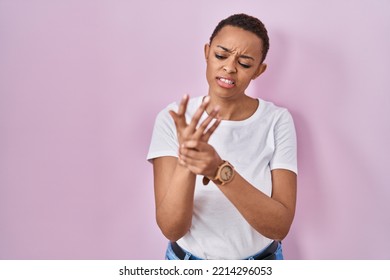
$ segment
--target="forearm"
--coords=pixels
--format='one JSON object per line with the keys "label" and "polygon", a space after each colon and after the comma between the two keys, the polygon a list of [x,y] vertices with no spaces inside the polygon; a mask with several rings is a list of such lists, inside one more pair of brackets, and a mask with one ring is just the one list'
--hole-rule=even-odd
{"label": "forearm", "polygon": [[160,201],[156,201],[156,216],[157,222],[164,235],[170,240],[175,241],[182,237],[190,228],[192,219],[194,195],[195,183],[196,175],[191,172],[186,168],[178,164],[177,164],[173,173],[169,181],[167,189],[164,195]]}
{"label": "forearm", "polygon": [[268,196],[253,186],[240,175],[236,172],[235,176],[231,182],[225,185],[218,187],[238,210],[248,223],[257,231],[268,238],[276,240],[282,240],[287,235],[293,220],[294,214],[294,210],[277,200]]}

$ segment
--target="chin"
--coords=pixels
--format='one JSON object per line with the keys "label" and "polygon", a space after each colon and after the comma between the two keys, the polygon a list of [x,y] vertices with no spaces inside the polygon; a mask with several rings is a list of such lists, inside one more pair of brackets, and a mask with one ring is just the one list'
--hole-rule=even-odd
{"label": "chin", "polygon": [[210,95],[214,95],[219,97],[222,98],[235,98],[243,95],[243,93],[240,93],[233,89],[224,89],[218,88],[213,90],[212,88],[210,91]]}

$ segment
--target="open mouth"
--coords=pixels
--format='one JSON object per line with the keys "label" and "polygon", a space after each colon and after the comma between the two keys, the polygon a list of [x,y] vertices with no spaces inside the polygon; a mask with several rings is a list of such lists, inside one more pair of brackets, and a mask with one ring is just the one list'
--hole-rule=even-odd
{"label": "open mouth", "polygon": [[217,77],[217,81],[218,80],[223,83],[227,85],[230,85],[231,86],[235,84],[236,83],[232,80],[225,78],[221,77]]}

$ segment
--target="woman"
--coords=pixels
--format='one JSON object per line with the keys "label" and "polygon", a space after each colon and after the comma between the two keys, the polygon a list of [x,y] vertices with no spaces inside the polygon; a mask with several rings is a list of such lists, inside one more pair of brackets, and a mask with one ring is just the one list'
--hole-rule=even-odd
{"label": "woman", "polygon": [[256,18],[243,14],[237,14],[222,20],[217,26],[204,50],[207,65],[206,74],[209,87],[208,95],[190,99],[186,94],[178,105],[174,103],[159,113],[156,121],[148,157],[153,164],[157,223],[169,242],[165,259],[283,259],[281,241],[287,234],[292,223],[295,211],[296,197],[296,139],[293,121],[288,111],[262,99],[250,97],[244,93],[250,82],[260,76],[266,69],[264,62],[269,46],[268,35],[263,23]]}

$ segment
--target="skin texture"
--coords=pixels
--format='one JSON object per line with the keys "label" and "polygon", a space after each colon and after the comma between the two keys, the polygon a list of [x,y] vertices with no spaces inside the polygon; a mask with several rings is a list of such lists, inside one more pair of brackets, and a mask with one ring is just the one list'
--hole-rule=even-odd
{"label": "skin texture", "polygon": [[[191,226],[196,175],[201,175],[213,178],[217,171],[218,166],[225,160],[229,161],[229,157],[222,160],[218,153],[208,142],[211,135],[217,129],[221,120],[237,121],[247,119],[256,111],[259,105],[257,100],[246,95],[245,91],[249,84],[266,70],[266,65],[261,62],[262,41],[254,34],[234,26],[224,26],[210,44],[205,45],[205,58],[207,63],[206,76],[209,86],[208,96],[199,107],[192,120],[186,122],[185,115],[189,96],[184,96],[179,106],[178,112],[170,112],[176,126],[179,145],[179,158],[171,157],[161,157],[153,160],[156,213],[157,222],[164,235],[171,241],[175,241],[184,236]],[[272,198],[266,195],[246,181],[241,175],[236,172],[232,181],[224,185],[217,185],[220,190],[238,210],[244,218],[256,231],[269,238],[276,240],[282,240],[287,234],[292,223],[295,212],[296,196],[296,174],[288,170],[276,169],[272,171]],[[200,117],[206,111],[209,116],[197,127]],[[206,127],[213,119],[218,119],[207,131]]]}

